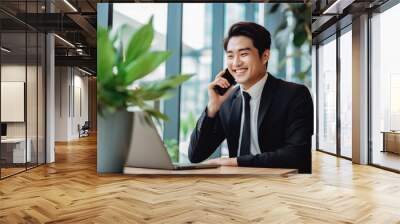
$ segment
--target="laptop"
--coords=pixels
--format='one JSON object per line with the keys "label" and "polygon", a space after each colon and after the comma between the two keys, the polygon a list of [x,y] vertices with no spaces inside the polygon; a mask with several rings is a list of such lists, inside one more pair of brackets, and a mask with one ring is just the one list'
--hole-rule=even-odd
{"label": "laptop", "polygon": [[7,138],[7,124],[5,123],[1,123],[1,140],[6,140]]}
{"label": "laptop", "polygon": [[195,164],[187,163],[189,164],[172,163],[169,155],[167,149],[158,133],[156,128],[151,118],[145,120],[145,116],[144,112],[135,112],[134,115],[131,142],[126,162],[124,167],[149,168],[157,169],[176,170],[199,169],[212,168],[216,168],[220,165],[204,164]]}

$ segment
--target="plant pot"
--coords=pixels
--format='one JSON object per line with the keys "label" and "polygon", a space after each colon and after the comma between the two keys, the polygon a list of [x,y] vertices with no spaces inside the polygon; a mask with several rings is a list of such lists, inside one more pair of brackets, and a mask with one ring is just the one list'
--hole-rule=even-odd
{"label": "plant pot", "polygon": [[132,131],[133,123],[133,118],[134,112],[130,112],[123,110],[104,117],[98,114],[97,151],[97,173],[122,173],[129,149]]}

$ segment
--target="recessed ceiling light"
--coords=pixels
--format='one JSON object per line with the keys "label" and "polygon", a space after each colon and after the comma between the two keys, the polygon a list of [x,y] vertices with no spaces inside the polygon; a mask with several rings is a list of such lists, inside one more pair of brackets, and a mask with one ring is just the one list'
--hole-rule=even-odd
{"label": "recessed ceiling light", "polygon": [[354,2],[356,0],[337,0],[333,2],[328,8],[324,10],[322,14],[326,15],[329,14],[342,14],[344,9]]}
{"label": "recessed ceiling light", "polygon": [[12,51],[4,47],[1,47],[1,51],[3,51],[7,53],[10,53]]}
{"label": "recessed ceiling light", "polygon": [[73,48],[75,48],[75,45],[74,45],[65,39],[60,36],[56,34],[53,35],[65,43]]}
{"label": "recessed ceiling light", "polygon": [[69,2],[67,1],[69,0],[64,0],[64,1],[73,11],[78,12],[78,10]]}
{"label": "recessed ceiling light", "polygon": [[78,67],[78,71],[79,70],[84,73],[90,76],[93,75],[87,71],[82,69]]}

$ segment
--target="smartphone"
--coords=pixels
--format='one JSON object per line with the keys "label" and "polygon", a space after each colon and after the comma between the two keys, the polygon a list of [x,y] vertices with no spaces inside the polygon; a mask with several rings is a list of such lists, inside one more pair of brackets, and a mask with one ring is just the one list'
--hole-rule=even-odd
{"label": "smartphone", "polygon": [[225,94],[225,93],[232,85],[236,85],[236,82],[234,78],[230,73],[228,69],[226,69],[224,74],[221,76],[224,77],[229,82],[230,86],[227,88],[223,88],[219,86],[216,85],[214,88],[215,92],[220,95],[221,95],[221,96]]}

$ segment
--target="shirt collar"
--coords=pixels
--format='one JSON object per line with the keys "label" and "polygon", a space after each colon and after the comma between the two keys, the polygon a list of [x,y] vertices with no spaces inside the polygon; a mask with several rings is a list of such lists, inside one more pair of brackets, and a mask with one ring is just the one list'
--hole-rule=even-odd
{"label": "shirt collar", "polygon": [[263,88],[264,86],[268,77],[268,73],[266,73],[263,78],[262,78],[256,83],[248,89],[246,90],[243,89],[241,85],[240,88],[242,92],[244,91],[248,93],[248,94],[252,97],[250,98],[255,100],[262,96],[261,95],[263,90]]}

